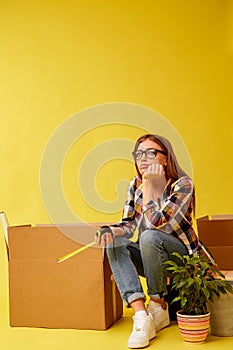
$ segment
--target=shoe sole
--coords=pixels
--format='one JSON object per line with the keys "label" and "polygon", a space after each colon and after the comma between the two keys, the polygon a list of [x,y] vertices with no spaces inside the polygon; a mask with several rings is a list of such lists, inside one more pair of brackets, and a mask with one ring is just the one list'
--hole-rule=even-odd
{"label": "shoe sole", "polygon": [[150,337],[148,342],[147,343],[143,343],[140,345],[136,343],[135,344],[131,343],[130,345],[128,342],[128,348],[137,349],[148,347],[149,345],[150,340],[154,339],[156,336],[156,332],[154,332]]}

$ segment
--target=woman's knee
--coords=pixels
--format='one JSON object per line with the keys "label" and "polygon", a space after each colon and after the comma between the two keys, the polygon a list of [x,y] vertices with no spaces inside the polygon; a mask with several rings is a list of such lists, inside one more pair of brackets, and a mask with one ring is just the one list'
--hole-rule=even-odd
{"label": "woman's knee", "polygon": [[160,242],[160,240],[157,234],[156,235],[157,231],[155,230],[148,230],[150,229],[143,231],[140,237],[140,246],[141,248],[151,246],[155,244]]}

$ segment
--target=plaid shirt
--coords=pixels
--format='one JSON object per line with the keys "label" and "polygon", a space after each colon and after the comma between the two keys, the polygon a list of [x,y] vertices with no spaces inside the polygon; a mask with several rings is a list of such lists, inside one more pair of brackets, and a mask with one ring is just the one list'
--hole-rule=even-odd
{"label": "plaid shirt", "polygon": [[143,205],[143,195],[142,182],[139,177],[134,177],[130,182],[127,193],[127,199],[125,203],[121,222],[118,225],[124,229],[125,236],[128,238],[132,238],[137,228],[139,237],[141,233],[148,229],[153,229],[160,230],[168,234],[171,234],[181,240],[185,245],[189,255],[199,252],[201,254],[207,255],[210,260],[214,261],[210,253],[202,242],[198,238],[192,226],[192,210],[193,184],[191,180],[188,176],[184,176],[173,182],[168,182],[158,202],[151,200],[145,205]]}

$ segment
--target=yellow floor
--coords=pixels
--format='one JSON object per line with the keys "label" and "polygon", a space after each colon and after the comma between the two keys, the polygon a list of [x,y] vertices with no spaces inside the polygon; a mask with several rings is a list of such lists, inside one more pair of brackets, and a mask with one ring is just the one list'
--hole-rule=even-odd
{"label": "yellow floor", "polygon": [[[58,350],[84,350],[88,349],[105,350],[118,350],[127,349],[127,340],[131,331],[132,323],[131,317],[132,313],[130,309],[124,309],[124,314],[122,318],[106,331],[93,331],[53,329],[19,328],[13,328],[9,327],[8,302],[8,285],[7,258],[3,239],[1,237],[0,242],[0,334],[0,339],[1,349],[8,350]],[[173,350],[194,349],[198,346],[204,347],[206,350],[224,348],[225,350],[232,349],[233,345],[233,337],[217,337],[209,335],[206,342],[201,345],[194,345],[186,343],[181,339],[177,325],[173,322],[171,326],[159,332],[154,340],[152,340],[149,349],[165,349],[171,346]]]}

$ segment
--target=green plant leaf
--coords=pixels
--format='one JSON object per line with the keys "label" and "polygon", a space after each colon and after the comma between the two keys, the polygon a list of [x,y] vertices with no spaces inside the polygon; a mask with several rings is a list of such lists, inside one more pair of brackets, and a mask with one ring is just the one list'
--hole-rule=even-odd
{"label": "green plant leaf", "polygon": [[217,297],[228,292],[233,293],[233,287],[225,280],[225,276],[218,269],[217,265],[212,263],[204,256],[199,256],[196,254],[191,257],[187,255],[182,257],[177,253],[173,253],[177,261],[170,260],[166,262],[166,268],[171,275],[172,290],[178,290],[178,295],[172,301],[180,301],[184,314],[201,314],[207,312],[207,305],[209,300],[212,301]]}

